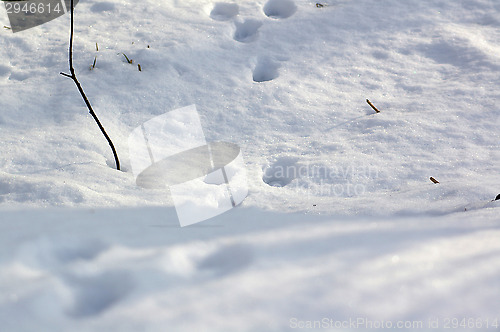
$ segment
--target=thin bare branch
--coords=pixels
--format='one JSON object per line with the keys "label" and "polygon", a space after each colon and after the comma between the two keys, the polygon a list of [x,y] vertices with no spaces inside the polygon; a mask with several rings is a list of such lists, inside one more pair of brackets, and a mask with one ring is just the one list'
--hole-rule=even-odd
{"label": "thin bare branch", "polygon": [[120,170],[120,164],[118,156],[115,148],[113,143],[99,120],[92,107],[81,85],[76,76],[74,67],[73,66],[73,52],[74,18],[74,9],[73,0],[71,0],[70,7],[71,7],[70,11],[71,21],[70,31],[69,52],[69,64],[70,74],[63,73],[59,73],[64,76],[72,79],[77,87],[91,115],[97,124],[102,133],[106,139],[113,153],[117,170]]}

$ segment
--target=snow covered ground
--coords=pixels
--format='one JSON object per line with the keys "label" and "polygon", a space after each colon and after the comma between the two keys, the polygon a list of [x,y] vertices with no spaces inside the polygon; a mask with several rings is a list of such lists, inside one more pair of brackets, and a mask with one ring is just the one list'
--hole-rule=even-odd
{"label": "snow covered ground", "polygon": [[[67,59],[69,15],[16,34],[4,27],[0,32],[0,318],[1,331],[194,331],[366,330],[404,322],[408,330],[457,327],[453,330],[496,330],[500,320],[499,201],[491,202],[500,192],[500,51],[500,3],[493,0],[429,1],[368,0],[328,1],[270,0],[228,2],[186,1],[81,0],[76,8],[74,61],[79,80],[117,148],[124,171],[115,171],[112,154],[71,81],[58,73],[68,71]],[[133,129],[160,114],[192,104],[196,104],[207,140],[234,142],[242,148],[248,176],[249,195],[239,207],[202,223],[180,229],[168,190],[137,187],[129,157],[128,137]],[[10,26],[5,10],[0,8],[0,26]],[[370,99],[381,112],[376,114],[364,100]],[[359,319],[359,326],[337,324]],[[127,64],[123,53],[134,62]],[[96,68],[89,69],[96,56]]]}

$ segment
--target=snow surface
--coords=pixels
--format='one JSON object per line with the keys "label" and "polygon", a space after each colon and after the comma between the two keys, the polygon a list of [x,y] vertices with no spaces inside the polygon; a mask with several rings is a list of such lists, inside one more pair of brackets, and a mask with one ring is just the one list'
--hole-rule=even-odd
{"label": "snow surface", "polygon": [[[71,81],[58,73],[67,70],[69,15],[15,35],[4,27],[0,32],[0,289],[0,325],[2,331],[293,331],[293,321],[308,322],[324,318],[417,321],[439,320],[441,329],[449,318],[500,319],[500,230],[499,223],[500,201],[490,202],[500,191],[500,92],[500,2],[483,0],[383,0],[320,1],[274,0],[225,2],[183,1],[85,0],[76,7],[74,62],[77,74],[95,110],[116,145],[124,170],[116,172],[111,152]],[[231,141],[243,148],[250,194],[240,207],[200,224],[180,229],[168,190],[139,188],[135,183],[128,153],[128,135],[138,126],[156,116],[195,103],[208,141]],[[9,26],[6,12],[0,8],[0,26]],[[364,100],[370,99],[382,113],[376,114]],[[441,183],[436,185],[429,180],[432,175]],[[127,64],[123,52],[134,62]],[[96,68],[89,70],[96,56]]]}

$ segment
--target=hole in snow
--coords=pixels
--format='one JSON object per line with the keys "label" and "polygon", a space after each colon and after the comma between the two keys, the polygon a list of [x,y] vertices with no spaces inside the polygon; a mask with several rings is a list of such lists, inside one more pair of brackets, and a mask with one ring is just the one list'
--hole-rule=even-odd
{"label": "hole in snow", "polygon": [[239,14],[239,7],[237,4],[227,3],[216,3],[210,14],[210,17],[215,20],[221,21],[225,21],[230,19]]}
{"label": "hole in snow", "polygon": [[90,9],[91,11],[95,13],[102,12],[114,11],[115,9],[115,4],[111,2],[98,2],[100,3],[95,3]]}
{"label": "hole in snow", "polygon": [[269,0],[266,4],[263,9],[265,14],[269,17],[273,18],[282,19],[287,18],[291,16],[296,12],[297,8],[295,4],[292,0]]}
{"label": "hole in snow", "polygon": [[9,67],[2,65],[0,65],[0,77],[5,76],[6,78],[10,72],[11,71]]}
{"label": "hole in snow", "polygon": [[242,269],[250,265],[253,260],[253,250],[249,245],[236,244],[220,247],[219,249],[205,258],[198,264],[198,268],[202,270],[211,270],[217,275],[226,275]]}
{"label": "hole in snow", "polygon": [[278,71],[280,64],[275,62],[269,58],[265,57],[260,57],[253,73],[253,80],[256,82],[261,82],[270,81],[280,76]]}
{"label": "hole in snow", "polygon": [[236,23],[236,30],[234,34],[234,39],[237,41],[247,43],[256,40],[258,35],[258,31],[262,24],[261,22],[256,20],[249,19],[241,23]]}
{"label": "hole in snow", "polygon": [[[106,159],[106,165],[111,168],[115,170],[116,170],[116,163],[114,159]],[[122,164],[120,164],[120,171],[123,172],[127,173],[128,172],[128,168]]]}
{"label": "hole in snow", "polygon": [[297,159],[292,157],[282,157],[272,164],[265,169],[263,177],[263,181],[267,184],[271,186],[278,187],[284,187],[290,183],[300,175],[298,173],[300,169],[297,163]]}
{"label": "hole in snow", "polygon": [[117,271],[110,271],[99,275],[90,277],[68,276],[67,283],[74,291],[74,303],[68,312],[69,315],[76,318],[84,318],[98,315],[104,312],[124,299],[135,286],[135,282],[128,273]]}

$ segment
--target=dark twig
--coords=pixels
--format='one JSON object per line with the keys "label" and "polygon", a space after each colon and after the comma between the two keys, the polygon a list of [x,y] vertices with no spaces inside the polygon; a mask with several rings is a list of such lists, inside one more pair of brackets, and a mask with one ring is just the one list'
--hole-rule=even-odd
{"label": "dark twig", "polygon": [[434,178],[434,177],[430,177],[430,179],[434,184],[438,184],[441,183]]}
{"label": "dark twig", "polygon": [[122,53],[126,59],[129,64],[132,64],[133,62],[133,60],[128,58],[126,54]]}
{"label": "dark twig", "polygon": [[70,13],[71,19],[69,50],[69,68],[71,74],[59,73],[64,76],[72,79],[77,87],[91,115],[94,119],[105,138],[110,146],[113,153],[116,165],[116,169],[120,171],[120,165],[117,153],[113,143],[99,120],[92,107],[80,83],[77,79],[73,65],[73,45],[74,23],[74,11],[73,0],[71,0],[70,5],[71,9]]}
{"label": "dark twig", "polygon": [[376,113],[380,113],[380,111],[367,99],[366,98],[366,102],[374,109]]}

